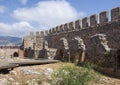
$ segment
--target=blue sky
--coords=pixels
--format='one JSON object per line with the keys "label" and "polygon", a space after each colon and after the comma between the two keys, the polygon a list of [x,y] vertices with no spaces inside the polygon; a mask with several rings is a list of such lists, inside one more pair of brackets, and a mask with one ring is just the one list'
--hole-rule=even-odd
{"label": "blue sky", "polygon": [[16,36],[21,37],[27,34],[31,31],[35,31],[46,30],[56,26],[57,25],[63,24],[68,22],[73,21],[77,19],[80,19],[86,16],[89,16],[93,14],[98,14],[102,11],[106,10],[110,11],[113,8],[120,6],[120,0],[0,0],[0,35],[7,36]]}

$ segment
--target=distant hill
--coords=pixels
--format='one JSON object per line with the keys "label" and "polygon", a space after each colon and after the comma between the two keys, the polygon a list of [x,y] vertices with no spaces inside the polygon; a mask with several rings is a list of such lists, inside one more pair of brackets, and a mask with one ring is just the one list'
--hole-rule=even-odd
{"label": "distant hill", "polygon": [[9,46],[17,46],[15,45],[20,46],[22,42],[22,38],[17,37],[5,36],[0,36],[0,47],[1,45],[4,46],[2,45]]}

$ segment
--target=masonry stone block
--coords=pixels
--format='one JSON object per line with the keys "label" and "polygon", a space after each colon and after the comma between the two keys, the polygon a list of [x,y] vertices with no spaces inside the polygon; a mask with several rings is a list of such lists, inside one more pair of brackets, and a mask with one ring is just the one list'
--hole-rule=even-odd
{"label": "masonry stone block", "polygon": [[69,25],[69,29],[70,31],[75,29],[75,23],[74,22],[70,22]]}
{"label": "masonry stone block", "polygon": [[68,31],[69,25],[67,22],[65,25],[64,23],[64,30],[67,31]]}
{"label": "masonry stone block", "polygon": [[63,32],[64,30],[64,25],[60,25],[59,28],[60,28],[60,32]]}
{"label": "masonry stone block", "polygon": [[44,37],[44,31],[41,31],[40,34],[41,37]]}
{"label": "masonry stone block", "polygon": [[60,31],[60,27],[58,25],[56,28],[56,32],[59,33]]}
{"label": "masonry stone block", "polygon": [[30,36],[34,36],[34,32],[30,32]]}
{"label": "masonry stone block", "polygon": [[56,29],[54,28],[52,28],[52,33],[56,33]]}
{"label": "masonry stone block", "polygon": [[46,36],[49,34],[48,30],[45,31]]}
{"label": "masonry stone block", "polygon": [[99,19],[100,22],[100,25],[103,25],[108,23],[108,11],[104,11],[100,13],[99,17],[100,21]]}
{"label": "masonry stone block", "polygon": [[81,20],[76,20],[75,23],[75,29],[77,30],[81,29]]}
{"label": "masonry stone block", "polygon": [[97,26],[98,22],[98,15],[94,14],[95,15],[91,15],[90,18],[90,26],[93,27]]}
{"label": "masonry stone block", "polygon": [[36,32],[36,36],[40,36],[40,33],[38,32]]}
{"label": "masonry stone block", "polygon": [[52,34],[52,30],[50,28],[49,33],[50,34]]}
{"label": "masonry stone block", "polygon": [[82,29],[84,29],[89,26],[88,17],[86,17],[82,19]]}
{"label": "masonry stone block", "polygon": [[120,11],[120,7],[118,7],[111,10],[111,21],[118,21],[119,19]]}
{"label": "masonry stone block", "polygon": [[[49,35],[42,38],[41,36],[35,36],[34,34],[33,38],[29,35],[25,36],[23,40],[24,51],[28,54],[28,58],[30,55],[35,53],[28,52],[24,49],[32,48],[32,51],[39,50],[40,52],[43,48],[43,47],[47,48],[48,53],[50,54],[49,57],[51,57],[51,54],[54,54],[51,49],[57,49],[56,56],[55,54],[55,59],[60,56],[60,60],[68,59],[69,58],[74,60],[78,54],[78,59],[81,59],[81,61],[85,58],[85,61],[92,62],[101,66],[110,68],[109,67],[114,69],[114,68],[117,62],[119,66],[120,62],[116,61],[116,57],[119,57],[120,53],[116,55],[116,51],[120,49],[120,22],[117,20],[120,20],[119,9],[119,7],[111,10],[111,15],[112,13],[111,20],[116,20],[116,22],[108,22],[108,15],[107,11],[101,12],[100,15],[100,24],[102,24],[109,23],[106,25],[101,25],[94,28],[96,29],[89,29],[81,30],[77,31],[67,32],[69,27],[73,27],[69,24],[71,23],[67,23],[63,25],[58,26],[58,29],[56,26],[55,29],[57,28],[57,31],[60,27],[60,32],[62,29],[63,33],[59,33],[58,35]],[[86,16],[83,20],[82,18],[82,22],[79,20],[75,21],[75,29],[79,29],[81,27],[81,23],[83,28],[88,28],[89,24],[88,18]],[[92,26],[96,26],[97,24],[97,16],[91,16],[91,24]],[[52,30],[50,28],[49,33],[52,34]],[[45,41],[46,39],[47,43],[44,43]],[[84,56],[81,58],[80,57],[80,56]],[[115,53],[112,52],[115,51]],[[43,43],[45,44],[44,46]],[[35,55],[37,55],[36,53]]]}
{"label": "masonry stone block", "polygon": [[120,14],[118,17],[118,21],[120,21]]}

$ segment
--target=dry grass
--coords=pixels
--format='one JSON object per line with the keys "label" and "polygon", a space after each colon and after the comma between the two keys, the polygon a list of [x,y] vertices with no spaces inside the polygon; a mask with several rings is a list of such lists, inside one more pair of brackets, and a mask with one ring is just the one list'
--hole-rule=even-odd
{"label": "dry grass", "polygon": [[[7,74],[6,75],[0,74],[0,79],[4,78],[8,79],[9,78],[13,78],[15,81],[16,82],[20,83],[18,84],[20,85],[24,85],[25,82],[29,80],[34,79],[40,78],[40,75],[24,75],[23,70],[21,70],[21,67],[17,67],[19,68],[16,68],[13,70],[17,72],[17,75]],[[72,65],[74,64],[66,63],[53,63],[53,64],[39,65],[29,66],[29,68],[34,70],[37,71],[41,71],[41,70],[49,68],[56,69],[63,67],[67,65]],[[104,79],[105,78],[110,78],[108,79],[112,80],[112,82],[108,82],[107,84],[107,82],[101,83],[101,82],[98,84],[94,84],[97,85],[120,85],[120,79],[117,79],[104,76],[102,76],[100,77]]]}

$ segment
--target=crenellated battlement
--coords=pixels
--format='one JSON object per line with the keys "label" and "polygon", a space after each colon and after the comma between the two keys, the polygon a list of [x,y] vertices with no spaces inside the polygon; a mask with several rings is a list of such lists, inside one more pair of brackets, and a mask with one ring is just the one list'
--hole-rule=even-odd
{"label": "crenellated battlement", "polygon": [[94,14],[89,17],[84,17],[83,19],[74,21],[72,22],[67,23],[54,27],[49,30],[49,34],[47,31],[47,35],[55,34],[59,33],[72,31],[75,30],[80,30],[85,29],[90,27],[94,27],[106,25],[107,23],[112,22],[119,21],[120,19],[120,7],[117,7],[112,9],[110,15],[111,13],[111,21],[110,18],[108,15],[110,13],[107,11],[103,11],[98,14],[100,15]]}
{"label": "crenellated battlement", "polygon": [[112,22],[115,22],[120,20],[120,7],[115,7],[117,8],[114,8],[111,10],[110,17],[109,16],[108,17],[109,13],[108,11],[103,11],[98,14],[100,15],[94,14],[88,17],[84,17],[84,18],[80,20],[81,19],[75,20],[77,21],[70,22],[63,24],[60,25],[52,28],[48,30],[39,32],[35,32],[37,33],[35,34],[32,32],[30,32],[31,37],[32,36],[36,35],[34,36],[44,36],[51,35],[55,34],[53,35],[60,33],[68,32],[76,30],[74,31],[77,31],[82,30],[87,28],[91,28],[99,26],[102,26]]}
{"label": "crenellated battlement", "polygon": [[[51,57],[54,59],[69,61],[74,62],[77,56],[79,55],[79,62],[87,61],[95,63],[101,66],[109,68],[110,67],[114,68],[116,64],[114,63],[118,62],[120,66],[120,62],[119,62],[116,61],[117,56],[115,55],[119,55],[118,58],[120,58],[120,52],[119,54],[115,54],[120,50],[120,7],[116,7],[110,11],[110,14],[108,11],[103,11],[98,14],[99,15],[95,14],[91,15],[92,16],[82,18],[81,20],[79,19],[75,21],[62,24],[58,26],[56,26],[48,30],[44,31],[37,31],[36,33],[30,32],[30,34],[28,36],[24,37],[23,43],[24,51],[25,53],[23,54],[27,57],[28,57],[32,56],[34,58],[47,58]],[[107,52],[107,56],[106,54]]]}

